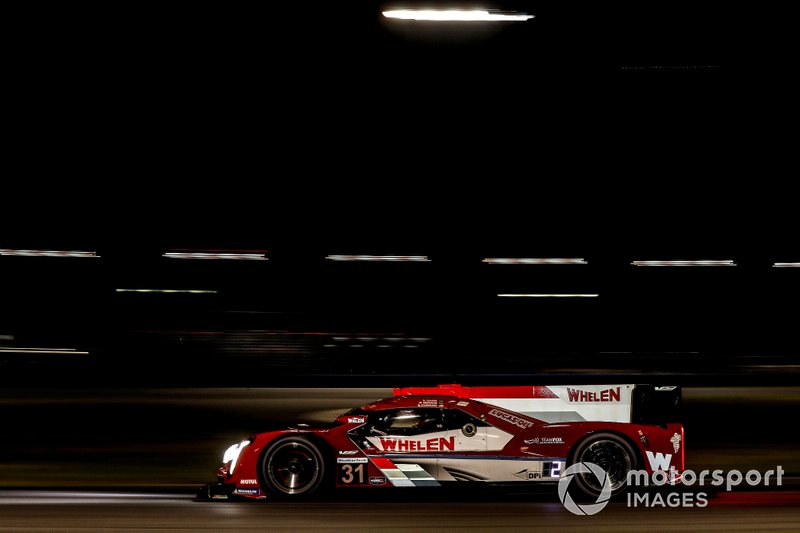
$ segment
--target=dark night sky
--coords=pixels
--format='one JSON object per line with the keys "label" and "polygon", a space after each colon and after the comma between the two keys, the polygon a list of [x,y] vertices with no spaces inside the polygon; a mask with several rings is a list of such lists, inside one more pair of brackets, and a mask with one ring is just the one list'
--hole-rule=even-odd
{"label": "dark night sky", "polygon": [[[768,267],[774,261],[799,261],[789,194],[772,185],[785,143],[761,122],[778,101],[743,85],[749,64],[736,51],[722,2],[514,3],[537,18],[523,25],[456,32],[427,24],[421,31],[397,28],[380,19],[378,4],[351,1],[345,9],[329,3],[272,5],[123,4],[22,10],[11,18],[16,30],[10,56],[7,177],[0,247],[90,249],[104,255],[98,264],[2,258],[5,321],[21,341],[77,344],[104,354],[103,373],[130,367],[144,354],[175,353],[174,335],[161,341],[141,331],[236,330],[400,331],[438,339],[434,352],[448,361],[467,351],[519,355],[533,352],[698,351],[705,353],[797,353],[792,316],[780,310],[798,297],[798,275]],[[173,265],[159,256],[170,248],[255,248],[271,250],[267,265]],[[206,301],[121,298],[112,291],[123,283],[192,283],[220,287],[220,295]],[[632,259],[733,258],[740,267],[696,272],[640,272],[627,265]],[[429,265],[330,266],[321,258],[330,253],[421,253],[433,258]],[[480,265],[484,256],[587,257],[591,266],[537,271]],[[573,290],[599,290],[599,302],[498,302],[500,290]],[[229,339],[222,345],[182,348],[181,356],[210,361],[243,340]],[[243,309],[275,313],[258,319],[225,313]],[[321,365],[315,347],[299,367]],[[374,358],[357,356],[355,366],[366,369]],[[549,359],[527,361],[528,370]]]}

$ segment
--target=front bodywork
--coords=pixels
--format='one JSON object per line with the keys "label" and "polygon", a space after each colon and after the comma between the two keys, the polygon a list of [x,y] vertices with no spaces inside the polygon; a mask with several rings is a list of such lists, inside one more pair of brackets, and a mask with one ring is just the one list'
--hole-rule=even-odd
{"label": "front bodywork", "polygon": [[[658,470],[680,472],[684,469],[683,428],[679,423],[654,424],[599,420],[562,420],[576,415],[554,415],[550,404],[550,422],[504,407],[510,405],[525,407],[525,399],[535,409],[543,409],[537,394],[551,400],[553,392],[542,391],[542,387],[524,388],[533,392],[526,397],[519,397],[520,388],[503,387],[466,390],[443,386],[438,388],[396,390],[397,396],[369,404],[339,417],[333,425],[323,428],[293,428],[254,435],[242,446],[235,463],[228,461],[219,468],[218,480],[228,493],[247,498],[265,498],[269,491],[261,469],[264,452],[274,440],[301,434],[316,443],[324,455],[328,474],[337,488],[430,487],[452,482],[525,483],[540,481],[556,482],[569,463],[575,446],[587,437],[600,432],[615,434],[630,444],[636,455],[637,467],[651,474]],[[622,400],[622,395],[590,393],[576,399],[599,404]],[[582,413],[602,412],[601,406],[582,406]],[[613,419],[620,419],[622,409],[608,410]],[[470,397],[481,393],[481,401]],[[517,398],[502,398],[514,394]]]}

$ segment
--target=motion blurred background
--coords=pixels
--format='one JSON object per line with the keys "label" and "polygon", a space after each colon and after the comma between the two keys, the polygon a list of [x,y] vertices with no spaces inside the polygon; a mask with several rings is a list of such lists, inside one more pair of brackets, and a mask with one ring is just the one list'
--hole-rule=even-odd
{"label": "motion blurred background", "polygon": [[[382,3],[351,2],[343,6],[305,2],[262,6],[64,5],[48,9],[17,8],[12,12],[6,177],[0,235],[0,402],[4,431],[0,446],[0,487],[197,485],[210,479],[226,445],[279,423],[325,420],[401,386],[457,382],[464,384],[649,383],[682,385],[689,468],[769,469],[780,463],[789,475],[800,475],[797,436],[785,428],[800,400],[796,301],[800,293],[800,255],[791,194],[773,183],[788,141],[762,121],[780,111],[783,85],[768,80],[769,61],[750,61],[746,34],[733,43],[721,2],[511,3],[502,6],[536,15],[521,25],[446,28],[435,24],[408,26],[381,18]],[[725,266],[636,266],[635,261],[714,260]],[[562,264],[537,264],[513,259],[572,259]],[[745,84],[757,71],[767,91]],[[392,256],[392,261],[357,260],[364,256]]]}

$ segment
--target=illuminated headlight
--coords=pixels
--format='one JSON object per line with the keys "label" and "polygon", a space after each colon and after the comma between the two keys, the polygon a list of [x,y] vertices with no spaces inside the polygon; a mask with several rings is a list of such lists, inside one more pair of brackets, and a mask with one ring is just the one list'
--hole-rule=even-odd
{"label": "illuminated headlight", "polygon": [[223,463],[227,463],[230,462],[229,474],[232,474],[235,468],[238,459],[240,454],[244,447],[250,444],[251,440],[245,440],[237,444],[230,446],[225,452],[223,458]]}

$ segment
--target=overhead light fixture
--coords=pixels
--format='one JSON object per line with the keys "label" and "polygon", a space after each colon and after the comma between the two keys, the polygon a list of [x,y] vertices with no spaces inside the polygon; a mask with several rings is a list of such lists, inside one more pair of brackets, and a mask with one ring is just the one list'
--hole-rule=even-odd
{"label": "overhead light fixture", "polygon": [[202,294],[215,294],[218,292],[214,290],[186,289],[135,289],[119,288],[114,290],[119,293],[129,292],[138,293],[179,293]]}
{"label": "overhead light fixture", "polygon": [[581,258],[484,258],[482,262],[490,264],[522,264],[545,265],[584,265],[588,264],[586,260]]}
{"label": "overhead light fixture", "polygon": [[800,268],[800,262],[777,262],[773,264],[773,267],[780,268]]}
{"label": "overhead light fixture", "polygon": [[84,258],[91,257],[95,258],[100,257],[95,251],[69,251],[47,250],[28,250],[6,249],[0,249],[0,255],[7,256],[41,257],[75,257]]}
{"label": "overhead light fixture", "polygon": [[399,9],[397,10],[387,10],[382,12],[384,17],[392,19],[420,21],[451,22],[493,22],[516,21],[526,21],[535,17],[525,13],[479,10],[443,9],[439,10],[433,9]]}
{"label": "overhead light fixture", "polygon": [[593,293],[554,293],[550,294],[544,293],[499,293],[497,297],[513,297],[536,298],[594,298],[599,296],[599,294]]}
{"label": "overhead light fixture", "polygon": [[74,348],[41,348],[21,347],[17,348],[7,347],[0,347],[0,353],[38,354],[74,355],[88,355],[89,351],[78,351]]}
{"label": "overhead light fixture", "polygon": [[409,256],[401,255],[342,255],[335,254],[326,256],[326,259],[334,261],[389,261],[398,262],[402,261],[413,262],[428,262],[430,261],[427,256],[414,255]]}
{"label": "overhead light fixture", "polygon": [[185,251],[181,250],[164,253],[162,257],[174,259],[229,260],[269,260],[266,256],[266,250],[253,250],[243,251],[221,250],[191,251]]}
{"label": "overhead light fixture", "polygon": [[699,266],[736,266],[733,260],[658,260],[656,261],[634,261],[630,264],[634,266],[684,266],[688,267]]}

